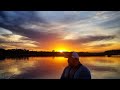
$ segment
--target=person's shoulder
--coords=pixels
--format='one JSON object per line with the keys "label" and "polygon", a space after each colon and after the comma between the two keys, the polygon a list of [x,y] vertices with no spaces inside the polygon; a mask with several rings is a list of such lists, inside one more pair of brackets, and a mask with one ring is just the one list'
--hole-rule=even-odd
{"label": "person's shoulder", "polygon": [[65,72],[67,70],[71,67],[68,66],[67,65],[64,69]]}
{"label": "person's shoulder", "polygon": [[91,75],[90,71],[86,66],[82,65],[81,65],[77,71],[76,74],[76,78],[83,79],[91,79]]}
{"label": "person's shoulder", "polygon": [[86,71],[90,72],[90,71],[86,66],[82,65],[81,64],[81,69],[82,71]]}
{"label": "person's shoulder", "polygon": [[66,66],[65,69],[65,70],[70,68],[70,66]]}

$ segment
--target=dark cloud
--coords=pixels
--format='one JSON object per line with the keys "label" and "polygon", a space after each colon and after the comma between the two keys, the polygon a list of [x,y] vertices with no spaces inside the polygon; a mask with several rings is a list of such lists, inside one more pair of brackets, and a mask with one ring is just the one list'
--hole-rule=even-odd
{"label": "dark cloud", "polygon": [[8,38],[9,38],[14,34],[2,34],[1,36]]}
{"label": "dark cloud", "polygon": [[108,40],[114,39],[116,37],[113,35],[110,35],[106,36],[92,36],[80,37],[79,39],[73,40],[66,40],[69,42],[74,43],[78,43],[76,44],[80,43],[81,44],[93,42],[95,41]]}
{"label": "dark cloud", "polygon": [[3,40],[5,39],[0,38],[0,44],[3,43],[7,43],[9,41]]}
{"label": "dark cloud", "polygon": [[40,15],[39,18],[34,11],[28,11],[30,12],[24,11],[1,11],[0,14],[0,27],[10,30],[10,31],[18,33],[24,31],[22,30],[26,30],[22,27],[21,26],[23,25],[32,24],[39,23],[37,22],[42,23],[48,23],[46,21],[41,18],[40,19]]}
{"label": "dark cloud", "polygon": [[18,44],[16,43],[21,44],[24,42],[16,41],[8,41],[10,40],[0,38],[0,43],[3,44]]}
{"label": "dark cloud", "polygon": [[94,48],[97,47],[95,48],[102,47],[107,47],[112,45],[114,44],[101,44],[97,45],[89,46]]}
{"label": "dark cloud", "polygon": [[6,19],[6,13],[5,15],[4,11],[0,11],[0,17],[4,19]]}
{"label": "dark cloud", "polygon": [[47,22],[40,18],[40,17],[41,16],[37,17],[36,13],[32,11],[27,12],[23,11],[25,12],[22,11],[8,12],[3,11],[5,12],[0,12],[0,27],[7,29],[13,32],[13,34],[16,34],[24,36],[29,38],[30,39],[37,41],[43,41],[54,40],[54,39],[59,37],[59,34],[55,33],[45,32],[44,33],[45,29],[36,30],[36,28],[31,29],[27,29],[21,26],[21,25],[25,25],[23,24],[28,25],[26,24],[30,25],[28,24],[33,23],[39,24],[37,23],[41,24],[40,23],[44,24],[48,24]]}
{"label": "dark cloud", "polygon": [[85,38],[81,38],[81,42],[85,43],[93,41],[98,41],[105,40],[109,40],[115,38],[115,36],[114,35],[110,35],[108,36],[88,36]]}
{"label": "dark cloud", "polygon": [[28,11],[0,11],[0,22],[8,25],[12,25],[12,24],[16,25],[20,25],[25,23],[28,22],[30,23],[39,22],[45,23],[45,21],[41,18],[36,15],[36,12],[32,11],[26,12]]}
{"label": "dark cloud", "polygon": [[[20,28],[22,27],[7,27],[7,30],[9,28],[9,31],[10,29],[13,33],[14,34],[20,35],[25,37],[20,38],[22,39],[20,40],[25,40],[38,41],[33,43],[33,44],[39,46],[40,48],[47,47],[48,47],[48,45],[56,40],[60,39],[59,35],[60,37],[59,33],[55,33],[45,32],[36,31],[32,29],[27,30],[29,29]],[[13,42],[12,40],[12,42],[5,40],[0,40],[1,43],[8,44],[15,46],[19,47],[17,46],[22,44],[24,48],[24,46],[23,43],[18,41],[19,42]],[[9,35],[5,35],[3,36],[9,37]],[[29,41],[25,43],[31,43]]]}

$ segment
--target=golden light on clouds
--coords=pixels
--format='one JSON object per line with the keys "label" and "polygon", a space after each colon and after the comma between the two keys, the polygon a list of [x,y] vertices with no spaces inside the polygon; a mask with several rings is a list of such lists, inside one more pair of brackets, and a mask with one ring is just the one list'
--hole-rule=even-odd
{"label": "golden light on clouds", "polygon": [[[23,12],[8,11],[4,12],[3,10],[2,17],[0,13],[0,21],[3,25],[2,27],[0,24],[0,48],[11,49],[17,48],[33,50],[40,51],[38,50],[47,51],[53,51],[51,50],[60,51],[86,51],[90,52],[97,51],[103,51],[111,49],[119,49],[120,47],[119,42],[120,38],[119,35],[120,31],[119,27],[120,23],[119,17],[120,19],[120,12],[104,11],[68,11],[70,12],[64,11],[59,11],[61,12],[55,11],[40,11],[32,12],[27,11]],[[3,15],[6,16],[6,21],[3,17]]]}
{"label": "golden light on clouds", "polygon": [[61,52],[69,51],[69,49],[64,46],[64,47],[59,46],[53,49],[56,51]]}

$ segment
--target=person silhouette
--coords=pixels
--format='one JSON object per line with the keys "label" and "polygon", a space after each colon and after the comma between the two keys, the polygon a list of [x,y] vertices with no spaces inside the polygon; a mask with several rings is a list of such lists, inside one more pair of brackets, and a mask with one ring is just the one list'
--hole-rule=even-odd
{"label": "person silhouette", "polygon": [[89,69],[85,66],[81,64],[79,60],[79,55],[75,52],[73,52],[69,55],[68,60],[68,66],[64,69],[60,79],[91,79],[91,74]]}

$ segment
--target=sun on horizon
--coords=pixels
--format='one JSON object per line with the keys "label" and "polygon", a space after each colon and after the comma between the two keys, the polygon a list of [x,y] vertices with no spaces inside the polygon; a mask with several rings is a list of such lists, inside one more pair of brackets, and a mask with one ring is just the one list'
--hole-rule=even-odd
{"label": "sun on horizon", "polygon": [[65,51],[63,50],[59,50],[60,53],[63,53]]}

